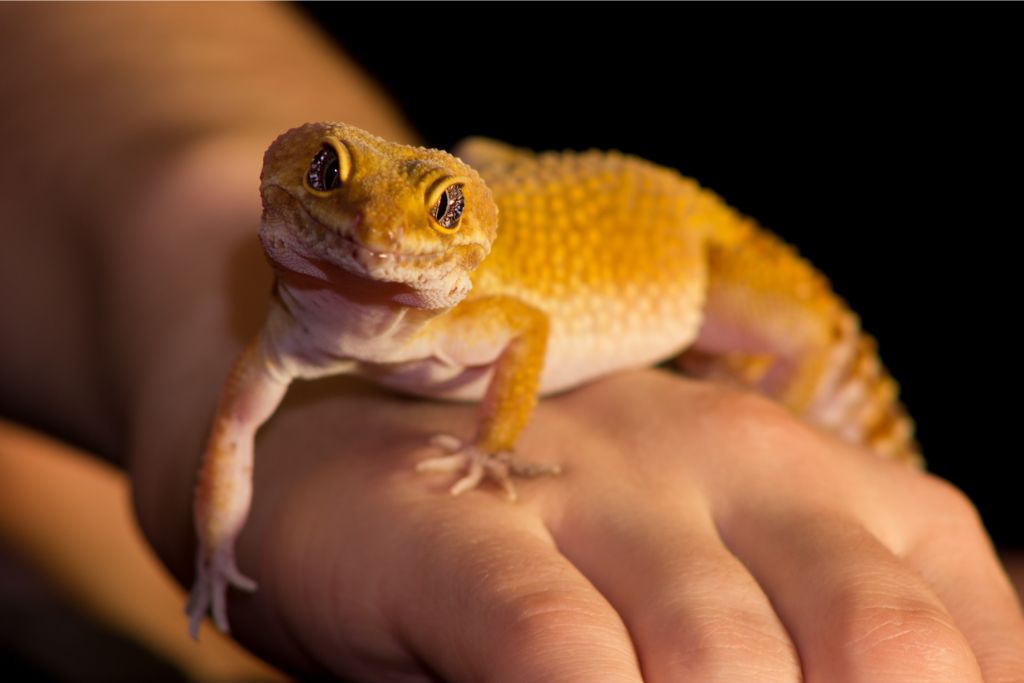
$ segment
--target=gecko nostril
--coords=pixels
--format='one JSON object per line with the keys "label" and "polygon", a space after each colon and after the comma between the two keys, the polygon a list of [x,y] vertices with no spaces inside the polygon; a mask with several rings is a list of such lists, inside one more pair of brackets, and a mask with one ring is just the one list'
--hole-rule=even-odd
{"label": "gecko nostril", "polygon": [[389,228],[386,234],[389,242],[391,246],[396,247],[400,245],[402,241],[405,232],[405,228],[404,224],[400,224],[400,225]]}

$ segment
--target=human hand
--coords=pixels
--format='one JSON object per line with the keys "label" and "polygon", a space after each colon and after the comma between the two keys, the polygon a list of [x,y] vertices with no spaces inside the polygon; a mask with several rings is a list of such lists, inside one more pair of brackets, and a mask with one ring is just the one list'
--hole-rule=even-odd
{"label": "human hand", "polygon": [[621,375],[542,403],[520,444],[521,454],[564,465],[563,476],[521,483],[517,505],[487,487],[452,499],[445,492],[450,480],[413,472],[426,435],[458,426],[470,433],[474,408],[401,400],[345,380],[299,386],[258,440],[254,508],[238,546],[239,565],[261,585],[256,595],[231,595],[231,625],[242,642],[289,668],[314,673],[332,672],[355,680],[540,681],[936,681],[1007,681],[1024,679],[1024,625],[1019,606],[969,502],[948,484],[908,468],[888,463],[814,432],[764,400],[650,371]]}

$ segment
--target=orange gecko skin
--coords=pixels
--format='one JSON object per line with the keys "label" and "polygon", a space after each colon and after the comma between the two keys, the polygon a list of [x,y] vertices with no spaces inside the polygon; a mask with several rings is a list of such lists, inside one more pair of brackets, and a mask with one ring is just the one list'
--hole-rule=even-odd
{"label": "orange gecko skin", "polygon": [[[472,296],[511,295],[545,312],[552,323],[547,364],[553,368],[585,355],[596,368],[614,357],[620,367],[661,361],[676,355],[687,373],[743,385],[775,398],[809,421],[889,458],[920,462],[911,420],[897,399],[897,386],[878,360],[873,339],[860,333],[858,320],[818,271],[789,245],[726,205],[719,197],[669,169],[618,153],[534,153],[476,138],[463,143],[457,152],[478,170],[491,188],[500,212],[499,232],[490,254],[474,275]],[[654,345],[644,340],[659,334],[672,340],[654,359],[644,355]]]}

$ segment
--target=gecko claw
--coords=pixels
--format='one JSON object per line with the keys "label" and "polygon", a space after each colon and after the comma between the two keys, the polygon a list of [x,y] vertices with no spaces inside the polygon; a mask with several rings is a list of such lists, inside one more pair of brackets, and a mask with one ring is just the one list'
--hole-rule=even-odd
{"label": "gecko claw", "polygon": [[494,453],[487,452],[475,445],[468,445],[459,438],[447,434],[434,435],[430,440],[430,444],[451,454],[426,459],[416,465],[417,472],[436,472],[449,473],[459,471],[466,472],[450,489],[451,495],[456,496],[474,489],[485,479],[493,481],[501,487],[509,501],[517,501],[517,493],[512,477],[532,478],[560,474],[561,466],[521,462],[514,459],[509,451]]}
{"label": "gecko claw", "polygon": [[189,619],[189,634],[194,640],[198,640],[200,625],[208,613],[212,612],[213,621],[217,629],[226,634],[230,632],[226,600],[229,585],[246,592],[254,592],[257,588],[257,583],[240,572],[235,564],[233,550],[229,545],[227,549],[219,548],[209,558],[203,552],[198,559],[196,577],[185,608],[185,612]]}
{"label": "gecko claw", "polygon": [[455,436],[448,434],[436,434],[430,438],[430,444],[443,450],[453,453],[460,451],[463,447],[463,441]]}
{"label": "gecko claw", "polygon": [[485,473],[485,467],[482,458],[478,457],[467,456],[467,460],[469,461],[467,474],[460,479],[451,487],[450,492],[453,497],[472,489],[476,488],[483,478]]}

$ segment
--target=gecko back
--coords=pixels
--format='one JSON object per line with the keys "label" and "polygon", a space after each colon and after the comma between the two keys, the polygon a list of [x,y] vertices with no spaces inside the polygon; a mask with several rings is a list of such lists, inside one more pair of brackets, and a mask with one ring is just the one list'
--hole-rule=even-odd
{"label": "gecko back", "polygon": [[686,374],[747,387],[776,399],[809,422],[892,459],[920,462],[911,419],[898,399],[898,386],[879,361],[874,340],[861,332],[858,318],[831,288],[826,278],[782,240],[726,205],[718,196],[674,171],[637,158],[613,152],[534,153],[476,137],[461,144],[456,153],[476,168],[491,188],[499,208],[499,232],[489,257],[474,275],[473,296],[508,293],[548,313],[551,323],[547,361],[541,385],[543,393],[569,387],[615,370],[643,366],[674,358]]}

